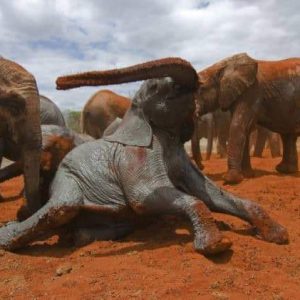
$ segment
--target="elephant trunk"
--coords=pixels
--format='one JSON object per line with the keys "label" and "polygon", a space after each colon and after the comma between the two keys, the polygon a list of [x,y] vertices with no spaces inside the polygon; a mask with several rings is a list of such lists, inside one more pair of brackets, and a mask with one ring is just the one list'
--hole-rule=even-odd
{"label": "elephant trunk", "polygon": [[68,89],[83,86],[93,86],[117,84],[154,78],[170,76],[177,83],[189,89],[194,90],[198,87],[198,77],[196,72],[189,62],[186,61],[179,58],[166,58],[135,65],[130,67],[104,71],[95,71],[89,72],[66,76],[58,77],[56,81],[57,89]]}

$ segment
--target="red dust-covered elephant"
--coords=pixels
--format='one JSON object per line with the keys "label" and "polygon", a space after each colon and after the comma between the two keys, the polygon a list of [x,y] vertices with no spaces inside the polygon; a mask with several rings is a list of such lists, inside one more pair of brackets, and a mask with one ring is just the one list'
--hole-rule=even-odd
{"label": "red dust-covered elephant", "polygon": [[296,144],[297,137],[300,133],[300,58],[293,58],[277,61],[268,61],[256,60],[250,57],[245,52],[227,58],[209,67],[198,73],[200,84],[196,98],[199,115],[214,111],[219,108],[232,111],[232,118],[230,126],[228,149],[228,171],[224,178],[227,183],[237,183],[242,180],[243,176],[252,175],[248,147],[250,130],[255,123],[280,134],[282,139],[283,147],[283,158],[276,168],[279,173],[292,173],[298,171],[298,162]]}
{"label": "red dust-covered elephant", "polygon": [[25,189],[28,209],[32,214],[41,206],[39,194],[39,174],[41,150],[40,104],[38,88],[34,76],[18,64],[12,61],[0,57],[0,165],[3,157],[13,160],[19,159],[22,156],[24,173]]}
{"label": "red dust-covered elephant", "polygon": [[128,98],[117,94],[109,90],[101,90],[92,95],[85,105],[81,114],[81,129],[82,133],[87,134],[97,139],[102,137],[105,129],[117,118],[123,118],[124,114],[131,104],[131,100]]}

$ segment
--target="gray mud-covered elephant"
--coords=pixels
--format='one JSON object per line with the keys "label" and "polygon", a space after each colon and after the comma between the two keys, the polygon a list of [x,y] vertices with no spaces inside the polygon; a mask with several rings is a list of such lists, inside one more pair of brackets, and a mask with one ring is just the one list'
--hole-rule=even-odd
{"label": "gray mud-covered elephant", "polygon": [[24,163],[23,166],[25,186],[25,191],[28,211],[32,213],[40,208],[39,187],[39,172],[40,164],[41,142],[40,113],[40,103],[37,85],[34,76],[18,64],[14,62],[0,57],[0,154],[0,165],[3,157],[13,160],[18,160],[21,156]]}
{"label": "gray mud-covered elephant", "polygon": [[122,119],[125,113],[131,104],[131,100],[128,98],[121,95],[115,93],[109,90],[101,90],[93,94],[87,102],[82,110],[80,124],[82,133],[87,134],[97,139],[102,137],[104,131],[117,117]]}
{"label": "gray mud-covered elephant", "polygon": [[243,53],[225,59],[209,67],[198,73],[200,84],[196,98],[199,116],[214,111],[219,108],[232,111],[232,118],[230,126],[228,149],[228,171],[224,178],[227,183],[239,183],[244,176],[253,175],[248,149],[250,131],[254,124],[260,125],[280,134],[282,139],[283,147],[283,158],[276,168],[279,173],[292,173],[298,171],[298,161],[296,145],[297,136],[300,135],[300,58],[293,58],[276,61],[268,61],[256,60]]}
{"label": "gray mud-covered elephant", "polygon": [[166,214],[181,214],[189,218],[194,230],[194,248],[201,253],[210,254],[226,251],[233,244],[218,229],[210,211],[233,215],[249,222],[254,226],[262,239],[280,244],[288,241],[287,231],[275,221],[256,203],[234,196],[218,187],[198,170],[189,159],[182,144],[191,138],[193,130],[193,117],[195,108],[194,93],[198,86],[197,73],[189,63],[179,58],[167,58],[125,68],[99,72],[89,72],[57,78],[58,89],[65,89],[88,85],[101,85],[122,83],[148,79],[142,85],[133,99],[132,104],[120,124],[112,134],[96,141],[84,143],[73,150],[63,159],[53,181],[50,192],[50,198],[46,205],[25,221],[8,223],[0,229],[0,247],[9,250],[17,249],[38,238],[41,232],[46,232],[75,220],[85,213],[84,234],[93,240],[105,237],[110,239],[123,236],[134,229],[136,220],[151,216]]}
{"label": "gray mud-covered elephant", "polygon": [[46,97],[42,95],[40,95],[40,112],[41,124],[44,125],[54,125],[61,126],[65,127],[66,125],[63,115],[59,108],[53,101]]}

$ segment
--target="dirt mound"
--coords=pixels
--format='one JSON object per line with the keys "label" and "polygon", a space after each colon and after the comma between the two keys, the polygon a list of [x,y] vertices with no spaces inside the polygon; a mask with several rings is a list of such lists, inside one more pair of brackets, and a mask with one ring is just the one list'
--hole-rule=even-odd
{"label": "dirt mound", "polygon": [[[140,229],[124,240],[117,242],[96,242],[81,248],[75,248],[68,241],[58,242],[56,236],[44,241],[35,243],[16,253],[0,251],[0,299],[160,299],[299,299],[300,287],[300,173],[293,176],[278,175],[274,168],[279,159],[264,158],[251,160],[256,171],[256,178],[247,179],[237,186],[223,186],[227,190],[244,197],[258,201],[274,218],[287,227],[290,235],[290,244],[280,246],[262,241],[256,238],[248,225],[235,218],[222,215],[215,215],[226,235],[233,241],[232,250],[213,258],[207,258],[194,252],[192,245],[192,237],[189,224],[181,218],[165,217],[146,228]],[[15,218],[15,214],[23,199],[17,196],[24,184],[21,177],[1,185],[1,193],[6,199],[0,203],[1,209],[0,221],[4,222]],[[222,186],[222,176],[226,169],[226,160],[214,158],[206,163],[205,173]]]}

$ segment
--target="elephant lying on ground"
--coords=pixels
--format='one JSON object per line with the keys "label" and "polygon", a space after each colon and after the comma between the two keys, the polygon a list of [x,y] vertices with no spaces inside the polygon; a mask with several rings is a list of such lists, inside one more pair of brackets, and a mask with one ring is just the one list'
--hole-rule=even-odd
{"label": "elephant lying on ground", "polygon": [[130,106],[131,102],[129,98],[119,95],[109,90],[100,90],[93,95],[87,102],[82,110],[80,124],[81,122],[81,132],[89,135],[97,139],[102,137],[104,131],[117,117],[122,119],[125,113]]}
{"label": "elephant lying on ground", "polygon": [[300,133],[300,58],[294,58],[278,61],[265,61],[255,60],[243,53],[225,59],[198,73],[200,84],[196,98],[199,116],[214,111],[219,108],[232,111],[232,119],[230,127],[228,150],[228,171],[224,178],[227,183],[237,183],[241,181],[244,175],[253,173],[251,168],[248,147],[250,130],[255,123],[267,128],[281,135],[283,146],[283,159],[276,168],[279,173],[292,173],[298,171],[298,160],[296,146],[297,137]]}
{"label": "elephant lying on ground", "polygon": [[3,156],[16,161],[15,153],[18,152],[18,158],[22,157],[24,162],[23,167],[24,172],[25,190],[28,208],[32,213],[39,209],[41,205],[39,194],[39,172],[41,148],[40,108],[40,103],[37,85],[34,76],[18,64],[14,62],[0,57],[0,150],[0,166]]}
{"label": "elephant lying on ground", "polygon": [[[69,223],[84,213],[94,215],[92,227],[87,223],[92,219],[86,216],[85,233],[93,238],[107,237],[108,227],[113,227],[114,237],[121,236],[133,230],[135,220],[149,216],[167,214],[182,214],[188,217],[193,225],[195,250],[205,254],[211,254],[224,251],[231,246],[231,241],[218,230],[210,210],[217,212],[231,214],[249,222],[257,229],[257,233],[265,240],[281,244],[288,241],[287,231],[272,219],[268,215],[258,204],[235,196],[219,188],[198,170],[189,159],[182,144],[191,138],[193,130],[193,118],[195,107],[193,92],[198,88],[198,78],[196,72],[188,62],[177,58],[168,58],[126,68],[100,72],[90,72],[58,78],[57,85],[60,90],[86,85],[114,84],[154,78],[144,82],[136,94],[130,108],[113,134],[92,142],[84,143],[73,150],[63,159],[53,181],[50,192],[50,200],[37,212],[25,221],[9,223],[0,229],[0,247],[9,250],[17,249],[38,238],[39,234]],[[104,226],[102,221],[110,218],[109,225]],[[159,78],[168,76],[172,78]]]}

